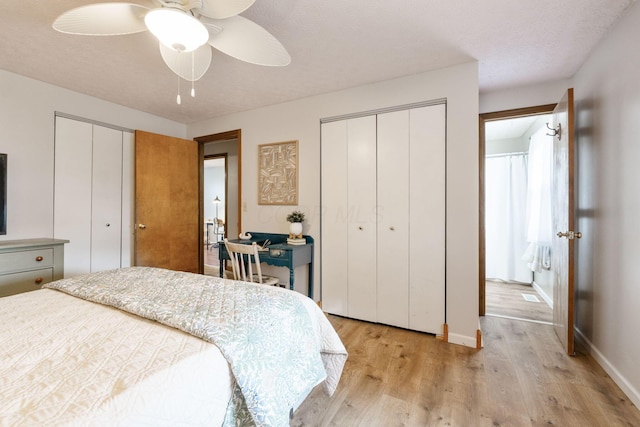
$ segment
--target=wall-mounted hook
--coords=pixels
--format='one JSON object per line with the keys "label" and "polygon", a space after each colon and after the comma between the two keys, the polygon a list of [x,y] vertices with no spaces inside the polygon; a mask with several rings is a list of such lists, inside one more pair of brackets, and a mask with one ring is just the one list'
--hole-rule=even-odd
{"label": "wall-mounted hook", "polygon": [[555,129],[549,126],[549,124],[547,121],[546,125],[547,129],[551,130],[554,133],[548,133],[545,135],[550,136],[557,136],[559,141],[561,138],[562,131],[560,122]]}

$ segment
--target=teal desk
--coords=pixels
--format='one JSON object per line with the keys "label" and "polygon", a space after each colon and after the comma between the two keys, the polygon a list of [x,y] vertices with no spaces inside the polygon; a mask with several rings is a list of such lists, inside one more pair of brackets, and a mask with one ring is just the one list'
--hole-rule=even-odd
{"label": "teal desk", "polygon": [[[236,239],[229,242],[250,244],[254,241],[260,245],[266,240],[272,241],[268,246],[268,250],[260,251],[259,255],[261,263],[265,263],[269,265],[285,267],[289,268],[289,289],[294,290],[295,275],[294,271],[296,267],[308,264],[308,296],[313,299],[314,255],[314,239],[310,236],[303,236],[306,240],[306,244],[302,245],[290,245],[286,243],[288,235],[284,234],[253,232],[249,232],[253,237],[249,240],[244,240]],[[223,277],[226,261],[231,259],[222,241],[219,247],[220,277]]]}

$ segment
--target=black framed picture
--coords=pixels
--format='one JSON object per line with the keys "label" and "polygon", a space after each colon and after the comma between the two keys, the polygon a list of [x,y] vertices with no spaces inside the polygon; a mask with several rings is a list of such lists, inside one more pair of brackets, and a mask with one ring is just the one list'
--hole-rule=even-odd
{"label": "black framed picture", "polygon": [[7,154],[0,154],[0,235],[6,235],[7,202]]}

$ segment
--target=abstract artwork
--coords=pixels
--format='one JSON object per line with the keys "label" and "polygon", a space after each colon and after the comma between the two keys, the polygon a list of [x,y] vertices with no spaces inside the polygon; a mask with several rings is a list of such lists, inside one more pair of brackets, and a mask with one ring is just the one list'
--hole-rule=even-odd
{"label": "abstract artwork", "polygon": [[263,205],[297,205],[298,201],[298,140],[258,145],[258,204]]}

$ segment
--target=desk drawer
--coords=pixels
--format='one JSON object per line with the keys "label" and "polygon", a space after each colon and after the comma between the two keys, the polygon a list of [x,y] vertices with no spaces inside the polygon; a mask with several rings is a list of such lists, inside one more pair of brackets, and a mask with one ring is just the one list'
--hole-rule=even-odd
{"label": "desk drawer", "polygon": [[288,256],[287,251],[283,249],[277,248],[270,248],[268,252],[269,256],[275,258],[287,258]]}
{"label": "desk drawer", "polygon": [[3,253],[0,253],[0,271],[16,271],[49,267],[53,267],[53,248],[43,248],[41,249],[36,249]]}
{"label": "desk drawer", "polygon": [[0,275],[0,297],[2,297],[15,294],[39,289],[43,284],[51,282],[53,279],[53,268],[45,268],[41,269],[4,275]]}

